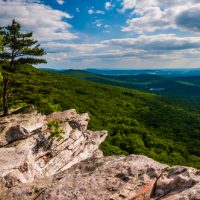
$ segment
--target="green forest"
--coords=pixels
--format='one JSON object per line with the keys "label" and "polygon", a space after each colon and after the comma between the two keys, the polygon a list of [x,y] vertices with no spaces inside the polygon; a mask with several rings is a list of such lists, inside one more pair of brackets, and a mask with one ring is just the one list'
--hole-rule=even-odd
{"label": "green forest", "polygon": [[138,154],[143,154],[161,162],[173,165],[185,165],[200,168],[200,115],[198,110],[190,111],[191,110],[188,106],[169,98],[136,90],[94,83],[76,78],[69,75],[39,70],[28,65],[24,65],[13,74],[9,94],[9,106],[12,111],[26,105],[35,105],[40,113],[48,114],[54,111],[59,111],[74,108],[80,113],[84,112],[88,112],[91,119],[88,127],[93,130],[108,130],[109,135],[101,147],[105,155]]}
{"label": "green forest", "polygon": [[[71,75],[82,79],[105,84],[118,86],[133,89],[137,89],[142,90],[148,92],[179,98],[179,100],[183,100],[182,99],[191,101],[195,102],[200,100],[200,80],[199,76],[174,77],[166,77],[155,75],[146,74],[132,75],[100,75],[86,71],[80,70],[66,70],[64,71],[60,71],[60,73],[66,73]],[[153,88],[163,88],[163,90],[150,90]]]}

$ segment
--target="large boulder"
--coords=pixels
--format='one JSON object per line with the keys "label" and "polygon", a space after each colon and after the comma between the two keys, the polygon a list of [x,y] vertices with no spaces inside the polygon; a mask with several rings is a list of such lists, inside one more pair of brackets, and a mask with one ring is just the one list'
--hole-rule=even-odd
{"label": "large boulder", "polygon": [[20,114],[22,113],[11,115],[7,117],[0,118],[0,147],[6,146],[8,144],[16,141],[22,139],[24,139],[38,131],[44,131],[41,129],[46,129],[47,120],[46,122],[45,118],[47,117],[37,113],[37,111],[33,111],[33,112],[25,114]]}

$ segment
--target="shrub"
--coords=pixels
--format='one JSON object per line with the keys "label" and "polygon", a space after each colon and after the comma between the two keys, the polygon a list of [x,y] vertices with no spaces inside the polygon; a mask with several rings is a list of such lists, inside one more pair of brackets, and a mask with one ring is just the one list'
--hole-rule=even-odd
{"label": "shrub", "polygon": [[52,120],[48,122],[48,129],[52,137],[56,138],[58,141],[64,138],[63,137],[64,132],[61,127],[60,123],[56,120]]}

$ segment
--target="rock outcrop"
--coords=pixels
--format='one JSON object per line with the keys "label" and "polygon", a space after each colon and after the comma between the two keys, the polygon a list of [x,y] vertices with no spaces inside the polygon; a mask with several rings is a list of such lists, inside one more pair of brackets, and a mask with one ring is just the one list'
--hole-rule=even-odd
{"label": "rock outcrop", "polygon": [[[106,131],[101,131],[93,132],[87,130],[89,118],[87,114],[78,115],[73,109],[67,111],[54,113],[48,116],[43,116],[34,111],[34,112],[23,114],[18,113],[1,119],[0,126],[1,133],[0,138],[0,200],[66,200],[196,200],[200,199],[200,170],[181,166],[169,167],[168,165],[162,164],[144,156],[139,155],[103,157],[101,152],[98,147],[101,142],[103,142],[107,134]],[[51,136],[47,124],[53,120],[58,121],[61,125],[64,134],[62,140],[57,140]]]}
{"label": "rock outcrop", "polygon": [[[21,113],[12,115],[8,117],[1,118],[0,123],[0,177],[4,180],[6,187],[11,187],[21,183],[28,183],[41,178],[53,175],[69,168],[73,165],[96,155],[101,155],[98,150],[101,142],[103,142],[107,134],[107,131],[97,131],[95,132],[87,130],[87,127],[89,120],[88,114],[83,114],[81,115],[77,114],[75,110],[70,110],[63,112],[57,112],[47,116],[39,114],[35,111],[31,111],[30,113],[22,114]],[[48,123],[54,120],[59,123],[62,131],[62,137],[60,140],[52,136],[48,128]]]}

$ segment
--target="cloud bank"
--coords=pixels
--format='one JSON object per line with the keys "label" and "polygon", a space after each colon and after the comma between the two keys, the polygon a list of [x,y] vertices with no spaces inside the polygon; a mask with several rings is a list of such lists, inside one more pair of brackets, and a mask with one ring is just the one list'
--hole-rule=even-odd
{"label": "cloud bank", "polygon": [[[45,4],[43,0],[8,0],[6,1],[0,0],[0,24],[4,26],[10,24],[11,20],[14,19],[21,23],[24,31],[33,31],[34,35],[39,41],[45,49],[47,53],[46,57],[49,62],[48,67],[69,68],[108,67],[122,68],[157,67],[199,67],[200,59],[200,0],[112,0],[102,3],[102,7],[87,6],[83,7],[75,6],[74,13],[70,13],[64,9],[68,1],[58,0],[54,0],[55,8]],[[80,17],[82,13],[93,19],[89,27],[98,29],[97,33],[93,30],[96,35],[88,36],[84,30],[79,32],[74,29],[75,24],[70,20],[74,17]],[[118,24],[118,28],[114,35],[110,35],[113,27],[117,27]],[[116,18],[111,24],[107,19],[107,14],[111,20],[114,17]],[[103,37],[103,33],[106,33],[106,41]],[[115,20],[121,18],[120,24]],[[121,15],[125,18],[122,24]],[[81,23],[85,19],[78,19]],[[84,36],[85,40],[80,37]],[[114,16],[117,12],[118,16]]]}
{"label": "cloud bank", "polygon": [[148,32],[153,32],[157,30],[170,29],[168,28],[175,29],[182,29],[180,28],[186,29],[189,31],[194,31],[199,32],[200,30],[199,22],[200,0],[175,0],[177,1],[167,0],[122,0],[122,7],[121,12],[131,11],[131,16],[126,22],[126,26],[122,27],[122,31],[127,32],[136,32],[140,34]]}

